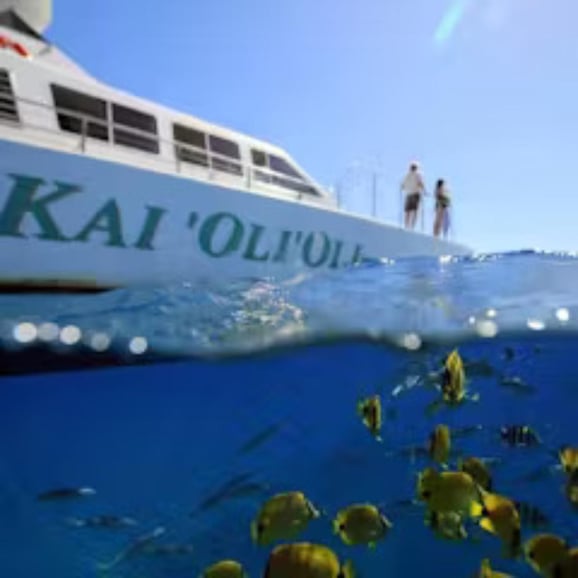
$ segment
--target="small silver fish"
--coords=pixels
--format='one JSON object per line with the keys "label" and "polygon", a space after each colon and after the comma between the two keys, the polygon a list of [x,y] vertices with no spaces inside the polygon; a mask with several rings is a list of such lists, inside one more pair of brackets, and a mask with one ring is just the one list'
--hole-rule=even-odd
{"label": "small silver fish", "polygon": [[255,435],[242,445],[238,450],[238,454],[246,454],[251,452],[267,442],[271,438],[278,433],[281,428],[281,424],[272,424]]}
{"label": "small silver fish", "polygon": [[67,519],[68,525],[79,528],[98,528],[117,529],[136,526],[138,523],[134,519],[126,517],[122,517],[111,515],[102,515],[98,516],[95,516],[83,519],[75,518],[71,518]]}
{"label": "small silver fish", "polygon": [[139,537],[138,537],[125,548],[119,552],[111,562],[107,563],[98,563],[97,565],[99,570],[107,572],[128,558],[146,551],[147,547],[157,538],[163,535],[166,531],[165,527],[159,526],[152,531]]}
{"label": "small silver fish", "polygon": [[530,394],[535,392],[536,388],[528,384],[519,377],[517,376],[509,377],[503,376],[500,381],[500,385],[511,389],[516,392],[521,393]]}
{"label": "small silver fish", "polygon": [[91,496],[96,494],[96,492],[93,488],[87,487],[83,487],[79,488],[62,488],[50,490],[42,493],[37,496],[37,501],[54,501],[76,499],[83,497]]}
{"label": "small silver fish", "polygon": [[196,511],[191,514],[192,516],[196,514],[210,509],[215,507],[224,501],[231,499],[256,495],[268,491],[268,486],[254,482],[244,482],[252,476],[249,473],[236,477],[222,486],[217,491],[206,498],[198,507]]}
{"label": "small silver fish", "polygon": [[143,554],[155,556],[178,556],[189,555],[193,553],[194,547],[188,544],[157,544],[149,543],[143,550]]}

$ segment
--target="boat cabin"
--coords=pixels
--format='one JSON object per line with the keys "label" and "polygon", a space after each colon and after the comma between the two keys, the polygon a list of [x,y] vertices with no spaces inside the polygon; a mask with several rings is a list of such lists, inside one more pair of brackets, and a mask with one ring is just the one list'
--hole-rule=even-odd
{"label": "boat cabin", "polygon": [[138,168],[211,183],[245,192],[335,207],[336,202],[330,193],[315,183],[283,149],[262,141],[113,89],[94,78],[42,36],[46,15],[37,22],[27,22],[13,8],[1,9],[10,0],[0,0],[0,137],[66,152],[85,155],[105,161],[127,164]]}

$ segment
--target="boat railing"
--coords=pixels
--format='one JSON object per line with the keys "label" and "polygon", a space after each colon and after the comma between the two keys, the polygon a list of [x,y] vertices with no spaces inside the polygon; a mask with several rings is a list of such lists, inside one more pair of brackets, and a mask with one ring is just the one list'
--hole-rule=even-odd
{"label": "boat railing", "polygon": [[[126,150],[142,151],[146,153],[155,153],[155,159],[171,165],[176,173],[182,173],[185,166],[203,170],[205,178],[210,181],[218,180],[218,175],[226,175],[239,178],[244,184],[247,190],[252,191],[258,186],[271,187],[285,195],[291,191],[295,199],[325,203],[328,198],[335,202],[333,196],[323,187],[314,182],[274,171],[267,167],[247,163],[240,159],[218,153],[209,149],[171,139],[163,138],[156,134],[115,122],[110,118],[104,119],[62,107],[55,106],[27,98],[17,97],[11,94],[11,98],[16,103],[52,111],[56,123],[60,123],[63,119],[70,124],[68,129],[58,129],[39,122],[32,122],[29,118],[24,123],[22,114],[16,119],[0,118],[1,122],[59,135],[69,135],[78,134],[78,150],[88,155],[91,143],[106,142],[126,147]],[[173,150],[170,160],[163,152],[163,144]],[[0,86],[0,98],[4,96]]]}

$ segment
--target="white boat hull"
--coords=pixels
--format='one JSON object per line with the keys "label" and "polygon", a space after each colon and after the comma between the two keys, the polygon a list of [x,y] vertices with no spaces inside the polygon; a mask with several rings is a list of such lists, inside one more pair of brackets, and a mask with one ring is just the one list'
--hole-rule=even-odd
{"label": "white boat hull", "polygon": [[282,200],[214,184],[210,184],[83,156],[0,140],[0,286],[10,289],[101,289],[126,286],[247,277],[287,278],[301,271],[327,271],[340,269],[365,258],[391,258],[471,253],[468,248],[418,233],[413,233],[363,217],[302,201]]}

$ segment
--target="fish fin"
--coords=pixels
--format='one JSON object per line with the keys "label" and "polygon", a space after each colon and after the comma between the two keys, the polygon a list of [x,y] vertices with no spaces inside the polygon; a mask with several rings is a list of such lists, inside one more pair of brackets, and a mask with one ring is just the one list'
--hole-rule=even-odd
{"label": "fish fin", "polygon": [[486,558],[482,560],[480,570],[480,574],[481,576],[485,576],[486,574],[490,574],[492,571],[490,564],[490,562],[488,558]]}
{"label": "fish fin", "polygon": [[383,526],[385,528],[388,530],[390,530],[393,526],[392,522],[387,519],[384,514],[380,513],[380,519]]}
{"label": "fish fin", "polygon": [[[356,578],[356,573],[355,569],[351,560],[347,560],[342,567],[338,576],[338,578]],[[266,574],[264,578],[269,578]]]}
{"label": "fish fin", "polygon": [[484,506],[478,502],[472,502],[470,506],[470,516],[474,518],[480,518],[484,513]]}
{"label": "fish fin", "polygon": [[316,519],[320,517],[320,511],[315,507],[311,501],[307,500],[304,502],[306,503],[306,507],[312,519]]}
{"label": "fish fin", "polygon": [[495,528],[493,524],[489,518],[485,517],[479,521],[480,527],[490,533],[495,534]]}
{"label": "fish fin", "polygon": [[257,528],[257,524],[254,520],[251,524],[251,538],[253,543],[256,544],[259,542],[259,538]]}

